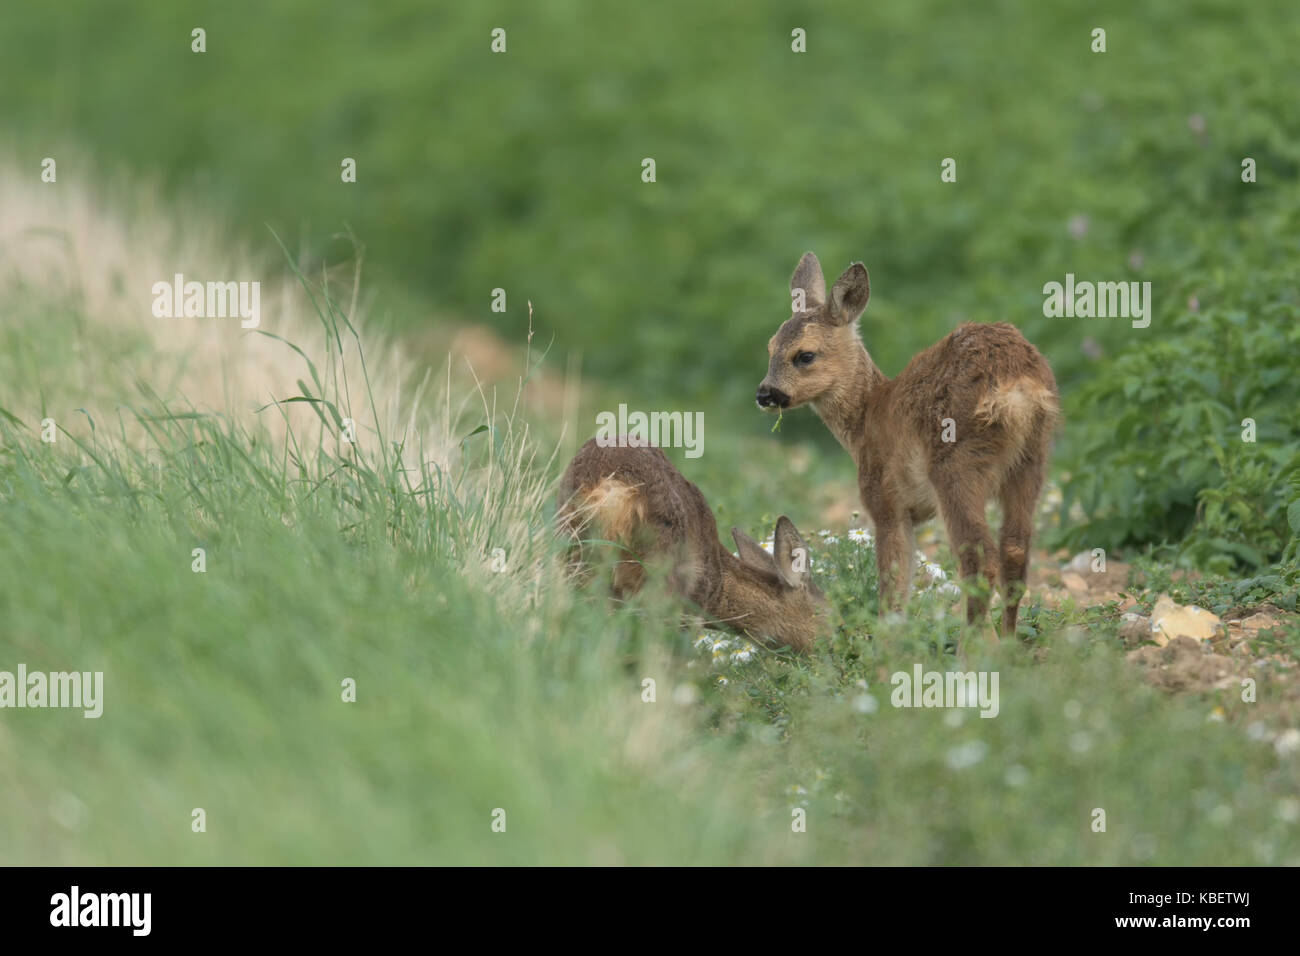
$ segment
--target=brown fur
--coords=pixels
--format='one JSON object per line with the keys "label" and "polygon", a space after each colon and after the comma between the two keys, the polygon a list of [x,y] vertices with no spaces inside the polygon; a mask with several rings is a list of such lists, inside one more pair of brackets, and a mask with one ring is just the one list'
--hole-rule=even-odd
{"label": "brown fur", "polygon": [[579,450],[559,483],[557,523],[573,540],[572,565],[581,573],[588,573],[598,553],[614,557],[611,590],[619,599],[640,591],[647,578],[647,566],[666,562],[669,588],[701,609],[711,623],[745,633],[770,646],[786,646],[801,652],[809,650],[817,636],[830,629],[831,609],[805,570],[796,570],[794,548],[808,548],[788,518],[778,519],[773,556],[737,528],[731,529],[740,557],[733,556],[720,542],[714,517],[699,488],[685,479],[657,447],[603,447],[592,438]]}
{"label": "brown fur", "polygon": [[[967,620],[972,623],[986,614],[988,597],[999,580],[1004,598],[1003,631],[1013,635],[1026,578],[1034,512],[1045,475],[1051,435],[1061,419],[1056,382],[1046,359],[1011,325],[966,323],[916,357],[891,381],[876,367],[860,338],[856,324],[869,299],[869,277],[862,263],[853,263],[837,280],[828,297],[817,257],[807,252],[792,277],[791,290],[804,289],[806,309],[791,316],[769,341],[769,368],[756,397],[761,407],[786,409],[810,404],[857,463],[861,500],[875,527],[881,610],[900,609],[909,589],[916,525],[941,513],[964,580],[983,587],[967,597]],[[995,546],[985,518],[985,503],[996,496],[1003,514],[1000,542]],[[952,419],[955,441],[944,442],[944,419]]]}

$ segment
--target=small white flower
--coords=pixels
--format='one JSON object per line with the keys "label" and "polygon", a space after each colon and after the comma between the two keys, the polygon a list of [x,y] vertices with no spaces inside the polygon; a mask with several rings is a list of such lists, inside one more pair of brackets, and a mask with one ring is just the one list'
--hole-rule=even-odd
{"label": "small white flower", "polygon": [[52,817],[59,825],[70,831],[78,831],[82,829],[89,816],[88,808],[84,802],[73,793],[63,790],[58,790],[53,796],[49,810]]}
{"label": "small white flower", "polygon": [[1274,742],[1274,747],[1279,756],[1284,756],[1294,753],[1300,749],[1300,730],[1293,728],[1289,728],[1278,735]]}
{"label": "small white flower", "polygon": [[1207,816],[1211,823],[1220,826],[1224,826],[1231,822],[1233,815],[1233,811],[1230,805],[1221,804],[1212,809]]}
{"label": "small white flower", "polygon": [[919,568],[926,579],[925,583],[918,585],[922,589],[933,589],[940,595],[952,597],[958,597],[962,594],[960,586],[949,581],[947,573],[938,565],[928,560],[922,551],[917,551],[916,558]]}
{"label": "small white flower", "polygon": [[873,714],[877,712],[878,708],[878,703],[873,695],[864,693],[855,697],[852,703],[853,710],[859,713],[866,714]]}
{"label": "small white flower", "polygon": [[1141,833],[1135,836],[1131,842],[1130,849],[1135,859],[1146,860],[1153,858],[1157,850],[1157,845],[1153,835]]}
{"label": "small white flower", "polygon": [[950,749],[947,754],[946,761],[950,768],[956,770],[966,769],[982,761],[987,754],[988,748],[984,742],[976,740]]}
{"label": "small white flower", "polygon": [[1254,721],[1246,728],[1246,736],[1251,740],[1257,742],[1266,742],[1270,740],[1272,735],[1267,725],[1260,721]]}

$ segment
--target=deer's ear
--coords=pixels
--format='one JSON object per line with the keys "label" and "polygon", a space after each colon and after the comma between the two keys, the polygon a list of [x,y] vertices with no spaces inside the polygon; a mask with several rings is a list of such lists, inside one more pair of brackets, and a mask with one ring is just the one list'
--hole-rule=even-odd
{"label": "deer's ear", "polygon": [[777,571],[773,556],[764,549],[750,537],[738,528],[732,527],[732,533],[740,560],[749,565],[761,569],[772,571]]}
{"label": "deer's ear", "polygon": [[831,291],[830,302],[830,310],[832,318],[838,325],[850,324],[858,319],[867,306],[870,294],[869,275],[864,265],[860,262],[855,262],[848,267],[836,281]]}
{"label": "deer's ear", "polygon": [[821,266],[816,256],[810,251],[802,256],[791,279],[790,287],[793,296],[799,289],[803,291],[804,311],[811,311],[826,305],[826,288]]}
{"label": "deer's ear", "polygon": [[806,544],[793,524],[788,517],[782,516],[778,519],[774,536],[774,556],[778,574],[787,586],[795,588],[804,586],[809,579],[809,552]]}

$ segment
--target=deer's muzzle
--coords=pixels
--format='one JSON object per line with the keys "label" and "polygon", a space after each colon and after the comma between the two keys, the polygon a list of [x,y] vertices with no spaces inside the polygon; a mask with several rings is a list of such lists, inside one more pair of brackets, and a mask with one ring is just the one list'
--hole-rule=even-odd
{"label": "deer's muzzle", "polygon": [[756,391],[756,402],[760,408],[778,407],[784,409],[788,407],[790,402],[789,396],[780,390],[763,384]]}

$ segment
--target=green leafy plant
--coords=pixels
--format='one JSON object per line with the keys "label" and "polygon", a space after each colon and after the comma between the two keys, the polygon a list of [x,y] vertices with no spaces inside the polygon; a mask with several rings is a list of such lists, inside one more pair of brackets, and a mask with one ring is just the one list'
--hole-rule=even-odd
{"label": "green leafy plant", "polygon": [[[1295,476],[1300,466],[1300,377],[1295,376],[1295,356],[1300,346],[1300,311],[1289,264],[1247,264],[1243,250],[1224,268],[1203,279],[1194,267],[1185,278],[1168,277],[1168,291],[1144,344],[1099,366],[1096,376],[1070,397],[1067,410],[1068,445],[1060,460],[1069,473],[1063,483],[1063,515],[1078,507],[1084,520],[1064,520],[1056,542],[1068,547],[1097,546],[1115,548],[1173,542],[1183,563],[1221,572],[1264,567],[1288,554],[1294,561]],[[1206,250],[1205,259],[1220,258]]]}

